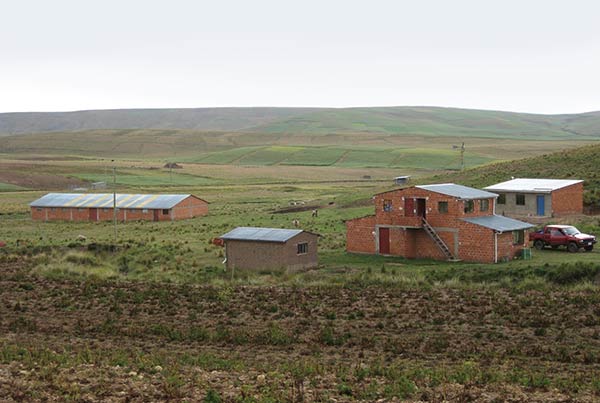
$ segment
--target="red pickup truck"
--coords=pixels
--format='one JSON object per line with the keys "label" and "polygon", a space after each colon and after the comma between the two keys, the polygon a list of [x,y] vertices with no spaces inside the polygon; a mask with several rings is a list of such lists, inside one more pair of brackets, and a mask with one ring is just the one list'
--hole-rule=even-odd
{"label": "red pickup truck", "polygon": [[543,249],[544,247],[549,246],[555,249],[561,246],[565,246],[569,252],[577,252],[580,248],[584,248],[587,251],[591,251],[594,245],[597,241],[595,236],[582,233],[573,226],[563,225],[546,225],[543,229],[529,234],[529,240],[533,242],[534,247],[539,250]]}

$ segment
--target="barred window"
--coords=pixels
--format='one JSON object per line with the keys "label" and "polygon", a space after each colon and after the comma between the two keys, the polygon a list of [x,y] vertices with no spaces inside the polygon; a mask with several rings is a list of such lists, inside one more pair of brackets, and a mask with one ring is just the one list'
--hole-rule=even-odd
{"label": "barred window", "polygon": [[525,205],[525,195],[523,194],[516,194],[516,205]]}
{"label": "barred window", "polygon": [[498,198],[497,199],[497,204],[502,204],[502,205],[506,203],[506,195],[504,194],[499,194]]}
{"label": "barred window", "polygon": [[487,199],[481,199],[479,205],[480,203],[480,211],[484,212],[489,210],[489,200]]}

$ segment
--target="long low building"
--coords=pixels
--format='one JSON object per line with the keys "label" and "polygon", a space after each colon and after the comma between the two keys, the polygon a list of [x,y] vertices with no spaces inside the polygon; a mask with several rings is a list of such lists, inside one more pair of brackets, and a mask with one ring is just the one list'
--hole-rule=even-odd
{"label": "long low building", "polygon": [[[208,202],[193,195],[187,194],[116,194],[117,220],[122,221],[137,221],[141,220],[154,221],[170,221],[191,218],[206,215],[208,211]],[[31,203],[30,204],[32,219],[43,221],[105,221],[113,219],[114,194],[99,194],[50,193]]]}

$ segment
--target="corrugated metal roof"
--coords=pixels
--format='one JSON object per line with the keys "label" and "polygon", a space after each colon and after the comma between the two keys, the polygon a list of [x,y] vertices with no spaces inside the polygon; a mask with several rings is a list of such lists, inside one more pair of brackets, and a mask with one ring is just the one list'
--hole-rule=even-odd
{"label": "corrugated metal roof", "polygon": [[238,227],[233,230],[221,236],[220,238],[226,240],[241,240],[250,241],[273,242],[283,243],[305,231],[298,229],[279,229],[271,228],[249,227]]}
{"label": "corrugated metal roof", "polygon": [[473,188],[461,185],[450,183],[440,184],[423,185],[415,186],[418,188],[443,194],[463,199],[475,199],[497,197],[498,195],[496,194]]}
{"label": "corrugated metal roof", "polygon": [[[29,204],[33,207],[65,207],[88,208],[113,208],[113,193],[100,194],[54,193],[50,193]],[[117,208],[144,209],[170,209],[192,195],[189,194],[162,194],[158,195],[148,194],[116,194],[116,200]]]}
{"label": "corrugated metal roof", "polygon": [[486,187],[485,189],[499,191],[525,192],[542,193],[546,193],[579,183],[584,182],[580,180],[548,179],[517,178]]}
{"label": "corrugated metal roof", "polygon": [[525,222],[502,216],[496,215],[492,215],[490,216],[484,216],[468,218],[463,218],[462,220],[470,223],[478,225],[498,231],[503,232],[507,231],[520,230],[530,228],[535,226],[526,222]]}

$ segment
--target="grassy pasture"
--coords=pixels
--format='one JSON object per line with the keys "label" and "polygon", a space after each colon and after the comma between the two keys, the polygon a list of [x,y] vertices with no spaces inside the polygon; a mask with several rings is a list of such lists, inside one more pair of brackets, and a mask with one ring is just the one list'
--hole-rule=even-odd
{"label": "grassy pasture", "polygon": [[[133,401],[230,401],[234,402],[428,400],[534,399],[547,402],[573,399],[593,402],[600,394],[600,322],[596,316],[598,301],[599,252],[571,254],[563,251],[535,251],[532,260],[520,260],[496,265],[407,260],[403,258],[346,254],[344,220],[372,213],[371,194],[391,187],[390,182],[350,181],[365,173],[388,179],[393,170],[331,167],[192,165],[174,176],[208,176],[216,183],[160,185],[168,171],[151,169],[157,162],[138,161],[139,168],[131,168],[132,162],[118,161],[119,190],[193,193],[211,202],[208,216],[185,221],[118,223],[118,241],[114,241],[112,223],[32,222],[26,204],[45,192],[20,191],[0,192],[0,239],[8,244],[0,253],[0,369],[0,400],[118,400],[125,389]],[[295,218],[303,228],[322,234],[319,244],[320,268],[295,274],[277,271],[229,273],[223,268],[223,250],[209,241],[236,226],[290,227]],[[109,173],[99,161],[52,162],[51,172],[76,175],[77,166],[102,177]],[[315,219],[309,211],[284,214],[273,213],[294,202],[323,206]],[[149,175],[144,187],[127,187],[126,174]],[[591,217],[581,229],[600,233],[600,220]],[[87,241],[77,241],[78,234],[87,236]]]}

